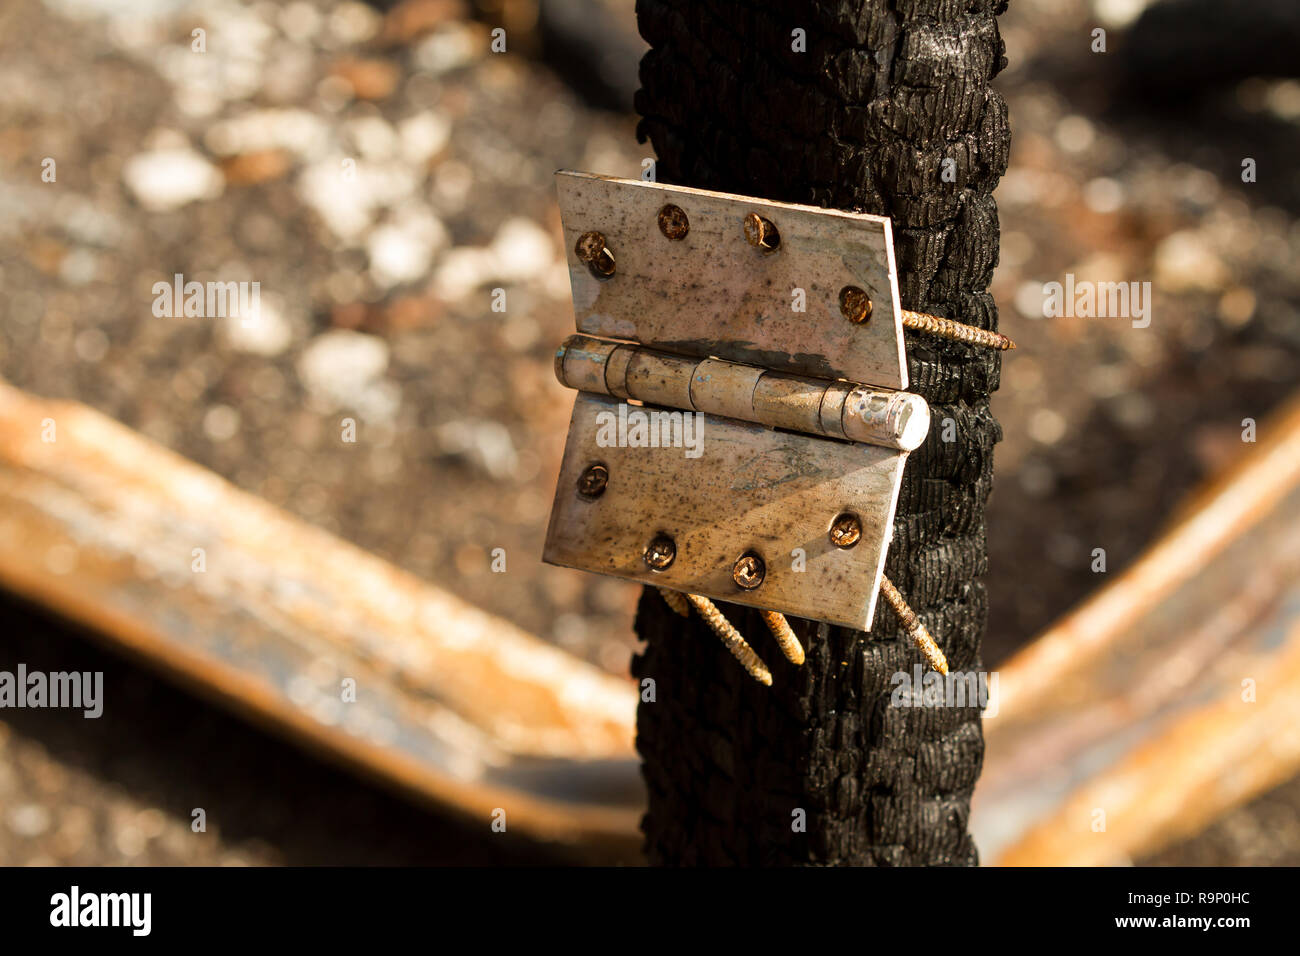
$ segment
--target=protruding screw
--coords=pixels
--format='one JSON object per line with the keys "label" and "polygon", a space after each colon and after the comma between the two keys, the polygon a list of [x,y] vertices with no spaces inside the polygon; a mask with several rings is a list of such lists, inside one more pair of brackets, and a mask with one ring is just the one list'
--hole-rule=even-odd
{"label": "protruding screw", "polygon": [[752,245],[766,252],[776,251],[780,244],[780,234],[773,222],[754,213],[749,213],[744,220],[744,230],[747,241]]}
{"label": "protruding screw", "polygon": [[597,231],[590,231],[581,235],[575,246],[575,252],[578,258],[586,264],[593,275],[599,278],[607,278],[615,272],[615,262],[612,254],[606,245],[606,240],[603,234]]}
{"label": "protruding screw", "polygon": [[916,614],[906,602],[890,580],[882,574],[879,592],[894,611],[904,629],[935,670],[944,675],[948,674],[948,664],[945,656]]}
{"label": "protruding screw", "polygon": [[768,626],[783,653],[789,661],[797,666],[803,664],[805,660],[805,653],[800,642],[782,613],[770,610],[762,609],[760,615]]}
{"label": "protruding screw", "polygon": [[663,235],[670,240],[677,241],[682,240],[689,233],[689,221],[685,211],[675,204],[665,204],[658,213],[658,224]]}
{"label": "protruding screw", "polygon": [[861,524],[859,518],[851,513],[843,513],[834,520],[829,532],[829,540],[837,547],[845,549],[853,547],[859,540],[861,536]]}
{"label": "protruding screw", "polygon": [[762,558],[751,552],[747,552],[738,559],[733,568],[733,580],[741,589],[752,590],[762,585],[765,575],[765,564]]}
{"label": "protruding screw", "polygon": [[1003,350],[1016,349],[1015,343],[1006,336],[999,333],[974,327],[936,316],[904,310],[902,314],[902,324],[904,328],[927,332],[953,340]]}
{"label": "protruding screw", "polygon": [[862,324],[870,318],[873,306],[869,295],[861,288],[854,286],[846,286],[840,291],[839,300],[841,311],[845,318],[856,324]]}
{"label": "protruding screw", "polygon": [[579,477],[577,485],[579,494],[587,498],[594,499],[603,494],[606,489],[609,475],[607,467],[599,463],[593,463],[587,467]]}
{"label": "protruding screw", "polygon": [[675,559],[676,553],[675,543],[672,538],[664,534],[659,534],[653,538],[647,546],[643,556],[645,562],[652,570],[662,571],[671,566]]}

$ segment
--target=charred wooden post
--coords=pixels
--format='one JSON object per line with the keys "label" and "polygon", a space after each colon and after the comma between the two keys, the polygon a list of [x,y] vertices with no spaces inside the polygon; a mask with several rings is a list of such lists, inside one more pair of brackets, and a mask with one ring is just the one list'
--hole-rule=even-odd
{"label": "charred wooden post", "polygon": [[[997,215],[991,192],[1005,168],[1009,141],[1005,104],[989,83],[1006,62],[995,19],[1004,2],[788,0],[741,3],[638,0],[639,29],[652,47],[641,63],[640,132],[656,149],[660,181],[891,216],[904,307],[995,330],[998,316],[987,288],[997,256]],[[643,827],[650,861],[663,864],[974,864],[978,857],[965,825],[984,746],[976,707],[890,707],[894,674],[910,674],[921,658],[892,610],[880,610],[871,633],[791,620],[808,658],[801,668],[783,661],[757,610],[725,605],[727,615],[773,666],[773,687],[762,687],[742,671],[697,615],[683,620],[649,587],[642,596],[636,627],[647,645],[632,667],[637,677],[655,681],[639,707],[638,740],[650,796]],[[987,405],[1001,366],[998,352],[909,331],[907,347],[911,388],[929,402],[935,427],[907,464],[886,572],[939,641],[954,671],[978,670],[986,614],[984,516],[999,428]]]}

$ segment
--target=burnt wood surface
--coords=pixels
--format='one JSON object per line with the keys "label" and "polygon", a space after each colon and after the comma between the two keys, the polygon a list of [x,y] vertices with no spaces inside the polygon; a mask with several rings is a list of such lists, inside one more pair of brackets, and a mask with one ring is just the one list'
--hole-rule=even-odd
{"label": "burnt wood surface", "polygon": [[[714,0],[637,0],[638,27],[652,48],[641,62],[640,135],[654,144],[659,181],[887,215],[892,217],[903,307],[996,329],[998,312],[987,290],[997,257],[998,223],[992,190],[1006,168],[1009,134],[1006,106],[989,83],[1006,62],[995,18],[1005,3],[918,0],[718,2]],[[698,617],[682,620],[649,588],[642,595],[636,626],[646,648],[632,663],[635,676],[654,679],[654,701],[640,704],[637,736],[650,798],[644,826],[648,859],[657,864],[745,864],[974,865],[978,855],[967,830],[970,797],[984,754],[976,709],[891,707],[892,677],[923,661],[884,604],[870,633],[792,620],[809,654],[801,669],[785,663],[756,612],[730,604],[722,607],[774,670],[774,687],[761,687],[742,670]],[[984,505],[992,484],[993,448],[1001,433],[988,405],[1001,368],[998,353],[907,333],[910,387],[932,403],[932,434],[907,464],[886,572],[936,636],[954,671],[978,670],[986,615]],[[792,30],[806,31],[806,53],[792,51]],[[942,178],[944,158],[955,160],[955,182]]]}

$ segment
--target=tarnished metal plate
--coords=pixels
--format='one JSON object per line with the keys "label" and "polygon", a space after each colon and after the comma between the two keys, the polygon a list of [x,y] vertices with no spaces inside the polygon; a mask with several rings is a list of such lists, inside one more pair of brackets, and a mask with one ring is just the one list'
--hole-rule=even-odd
{"label": "tarnished metal plate", "polygon": [[[627,340],[687,355],[722,358],[781,371],[903,390],[908,385],[890,220],[877,216],[784,203],[689,188],[561,171],[557,183],[578,331]],[[575,251],[580,237],[591,232],[601,232],[615,267],[608,277],[598,278]],[[746,239],[743,221],[752,212],[775,224],[781,240],[774,252],[757,248]],[[847,286],[857,286],[871,297],[871,313],[861,325],[847,320],[840,310],[840,292]],[[685,213],[686,233],[679,239],[668,238],[682,229],[680,216],[661,228],[660,212],[669,203]],[[797,311],[798,290],[802,290],[805,311]]]}
{"label": "tarnished metal plate", "polygon": [[[703,426],[678,432],[683,441],[660,440],[660,447],[641,447],[633,413],[668,412],[651,406],[628,406],[611,397],[578,393],[543,554],[546,562],[862,629],[871,627],[906,454],[890,449],[785,432],[723,418],[701,416]],[[748,551],[762,557],[766,570],[762,585],[743,591],[731,578],[735,562]],[[857,515],[863,528],[860,539],[850,548],[835,547],[827,536],[834,519],[846,512]],[[649,542],[665,534],[675,543],[675,560],[663,571],[651,570],[644,557]],[[604,465],[609,477],[598,495],[584,494],[579,481],[592,464]]]}

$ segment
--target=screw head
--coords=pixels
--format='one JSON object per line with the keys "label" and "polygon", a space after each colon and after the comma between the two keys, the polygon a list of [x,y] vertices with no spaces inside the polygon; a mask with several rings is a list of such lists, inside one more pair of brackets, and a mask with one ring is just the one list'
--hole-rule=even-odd
{"label": "screw head", "polygon": [[851,513],[843,513],[835,518],[829,532],[829,540],[837,547],[846,549],[853,547],[861,538],[861,524],[859,518]]}
{"label": "screw head", "polygon": [[685,211],[675,204],[665,204],[658,213],[658,222],[660,230],[665,237],[673,241],[680,241],[689,233],[689,221]]}
{"label": "screw head", "polygon": [[676,553],[675,543],[672,538],[665,534],[659,534],[652,539],[647,546],[643,555],[644,562],[654,571],[662,571],[671,566],[675,559]]}
{"label": "screw head", "polygon": [[845,318],[856,324],[861,324],[867,321],[871,315],[873,306],[869,295],[861,288],[854,286],[846,286],[840,291],[839,300],[841,311]]}
{"label": "screw head", "polygon": [[580,260],[586,263],[592,274],[598,278],[607,278],[615,272],[614,258],[606,245],[605,235],[597,231],[589,231],[581,235],[575,245],[575,253]]}
{"label": "screw head", "polygon": [[743,225],[746,239],[749,243],[765,252],[771,252],[777,249],[780,243],[780,236],[776,226],[772,221],[751,212],[745,217]]}
{"label": "screw head", "polygon": [[579,494],[587,498],[596,498],[603,494],[606,489],[609,475],[607,467],[600,463],[593,463],[588,466],[579,477],[577,484]]}
{"label": "screw head", "polygon": [[753,552],[747,552],[738,559],[733,568],[733,580],[741,589],[752,590],[762,585],[765,575],[765,564],[762,558]]}

